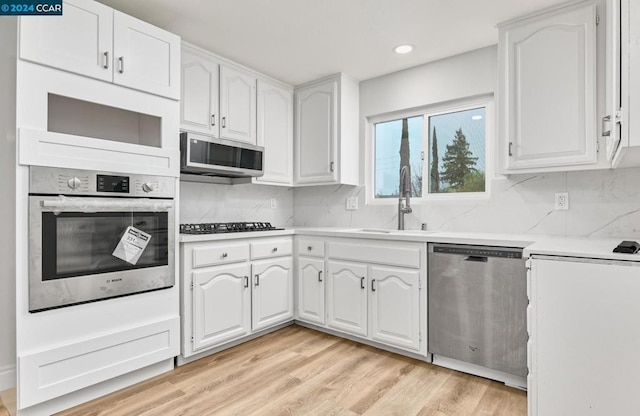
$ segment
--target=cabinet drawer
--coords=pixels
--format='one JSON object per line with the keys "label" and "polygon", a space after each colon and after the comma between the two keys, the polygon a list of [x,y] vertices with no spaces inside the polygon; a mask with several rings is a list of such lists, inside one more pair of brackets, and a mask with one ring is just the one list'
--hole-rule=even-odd
{"label": "cabinet drawer", "polygon": [[342,242],[329,242],[328,247],[328,257],[332,259],[339,259],[356,261],[368,263],[392,265],[411,268],[420,268],[421,264],[421,244],[391,244],[387,242],[379,243],[366,242],[355,240]]}
{"label": "cabinet drawer", "polygon": [[244,261],[249,259],[249,243],[239,243],[237,244],[214,244],[202,247],[193,248],[193,268]]}
{"label": "cabinet drawer", "polygon": [[269,240],[251,243],[251,258],[252,260],[291,255],[292,253],[292,239],[287,239]]}
{"label": "cabinet drawer", "polygon": [[325,251],[324,241],[319,240],[315,239],[297,239],[297,255],[316,257],[324,257]]}

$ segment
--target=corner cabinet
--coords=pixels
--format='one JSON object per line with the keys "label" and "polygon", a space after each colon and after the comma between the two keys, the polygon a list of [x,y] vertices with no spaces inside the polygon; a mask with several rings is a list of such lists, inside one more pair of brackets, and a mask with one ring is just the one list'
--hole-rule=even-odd
{"label": "corner cabinet", "polygon": [[264,79],[258,79],[257,90],[257,145],[264,147],[264,175],[253,179],[253,183],[286,186],[291,186],[293,182],[293,89]]}
{"label": "corner cabinet", "polygon": [[359,87],[357,82],[352,80],[343,74],[338,74],[327,78],[297,87],[295,91],[295,153],[294,184],[299,185],[315,185],[338,184],[359,185],[359,136],[358,132],[359,102]]}
{"label": "corner cabinet", "polygon": [[640,380],[637,353],[640,348],[640,339],[636,317],[640,315],[640,302],[636,299],[640,289],[640,264],[636,261],[621,261],[549,256],[538,256],[534,254],[529,262],[528,287],[529,304],[528,311],[528,330],[530,336],[528,346],[529,375],[528,380],[529,416],[578,415],[624,415],[637,414],[640,403],[637,387]]}
{"label": "corner cabinet", "polygon": [[64,15],[52,18],[30,17],[22,17],[20,21],[20,58],[25,60],[90,77],[177,100],[180,96],[180,40],[178,36],[94,1],[86,0],[64,0]]}
{"label": "corner cabinet", "polygon": [[296,319],[302,320],[310,323],[322,325],[326,324],[325,309],[325,298],[326,282],[324,241],[319,239],[311,239],[299,238],[296,243],[297,265],[296,269],[297,283],[297,296]]}
{"label": "corner cabinet", "polygon": [[213,137],[226,139],[253,144],[257,143],[257,101],[256,89],[257,79],[255,75],[241,68],[229,64],[209,53],[193,46],[183,43],[182,47],[181,66],[182,79],[181,84],[181,109],[180,130],[206,134]]}
{"label": "corner cabinet", "polygon": [[504,173],[518,173],[603,168],[610,167],[605,156],[599,154],[599,114],[604,114],[605,53],[607,36],[605,15],[606,9],[603,1],[587,1],[563,6],[528,17],[499,25],[499,134],[500,170]]}
{"label": "corner cabinet", "polygon": [[182,356],[186,358],[208,351],[229,347],[234,342],[293,320],[293,281],[292,238],[288,236],[222,241],[210,241],[182,243],[180,252],[181,260],[181,276],[184,289],[182,301],[183,339]]}

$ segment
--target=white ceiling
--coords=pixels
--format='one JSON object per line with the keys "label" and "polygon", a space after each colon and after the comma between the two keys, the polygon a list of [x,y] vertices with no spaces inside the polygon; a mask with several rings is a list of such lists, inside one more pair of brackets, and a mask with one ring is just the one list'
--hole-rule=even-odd
{"label": "white ceiling", "polygon": [[[184,40],[292,85],[296,85],[338,72],[343,72],[360,81],[497,43],[497,23],[549,6],[560,3],[566,0],[272,0],[98,0],[112,7],[180,35]],[[396,45],[411,43],[415,50],[407,55],[397,55],[392,50]]]}

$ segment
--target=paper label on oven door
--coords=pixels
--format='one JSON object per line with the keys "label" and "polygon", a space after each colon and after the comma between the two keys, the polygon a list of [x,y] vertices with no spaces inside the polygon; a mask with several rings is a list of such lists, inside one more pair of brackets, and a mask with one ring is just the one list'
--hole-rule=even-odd
{"label": "paper label on oven door", "polygon": [[137,263],[148,244],[152,236],[132,226],[128,226],[120,240],[112,255],[134,265]]}

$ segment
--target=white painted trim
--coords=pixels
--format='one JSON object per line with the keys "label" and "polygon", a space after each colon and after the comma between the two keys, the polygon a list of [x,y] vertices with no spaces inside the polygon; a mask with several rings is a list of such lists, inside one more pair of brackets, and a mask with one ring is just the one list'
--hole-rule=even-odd
{"label": "white painted trim", "polygon": [[39,404],[128,373],[135,370],[175,357],[179,352],[180,323],[177,317],[138,326],[126,330],[54,347],[38,350],[18,357],[20,372],[18,407],[22,409]]}
{"label": "white painted trim", "polygon": [[[494,103],[495,99],[493,94],[483,94],[474,96],[397,111],[365,117],[365,155],[364,159],[365,167],[365,205],[397,205],[397,198],[374,198],[374,174],[373,170],[374,164],[374,125],[377,123],[419,116],[424,116],[424,123],[428,124],[428,117],[481,107],[485,107],[485,192],[473,193],[455,193],[427,194],[426,189],[426,183],[423,179],[423,197],[411,197],[411,204],[421,205],[436,202],[470,201],[490,203],[491,183],[496,171],[495,166],[494,149],[496,138]],[[423,162],[423,178],[428,171],[429,149],[422,148],[425,155]],[[428,131],[425,127],[426,135],[423,139],[423,144],[428,144]]]}
{"label": "white painted trim", "polygon": [[18,163],[22,165],[52,166],[56,167],[107,171],[114,172],[131,173],[179,177],[179,167],[180,155],[178,150],[157,148],[153,147],[66,134],[20,128],[18,146]]}
{"label": "white painted trim", "polygon": [[109,380],[60,397],[55,398],[46,402],[26,408],[20,410],[19,416],[35,416],[50,415],[98,398],[141,382],[170,371],[174,370],[174,359],[171,358],[154,364]]}
{"label": "white painted trim", "polygon": [[6,365],[0,368],[0,391],[8,390],[16,386],[16,368],[15,364],[13,365]]}

